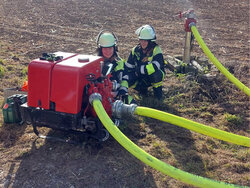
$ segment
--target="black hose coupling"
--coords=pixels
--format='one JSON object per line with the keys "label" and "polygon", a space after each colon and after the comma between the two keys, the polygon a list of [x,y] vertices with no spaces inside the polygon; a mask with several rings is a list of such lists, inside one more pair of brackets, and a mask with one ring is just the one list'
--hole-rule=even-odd
{"label": "black hose coupling", "polygon": [[121,117],[128,115],[132,115],[130,116],[134,115],[134,112],[137,106],[136,104],[132,104],[128,105],[129,104],[125,104],[120,100],[116,100],[112,105],[112,115],[117,118],[123,118]]}
{"label": "black hose coupling", "polygon": [[92,93],[89,97],[89,102],[92,106],[93,105],[93,101],[96,99],[102,101],[102,97],[101,94],[97,93]]}

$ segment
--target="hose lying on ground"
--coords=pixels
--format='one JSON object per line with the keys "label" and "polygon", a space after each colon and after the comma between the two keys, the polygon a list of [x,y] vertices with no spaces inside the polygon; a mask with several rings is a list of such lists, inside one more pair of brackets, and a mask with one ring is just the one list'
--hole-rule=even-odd
{"label": "hose lying on ground", "polygon": [[250,96],[250,89],[242,83],[235,77],[224,67],[223,66],[211,52],[208,48],[203,40],[200,35],[195,25],[191,24],[191,30],[195,37],[198,43],[204,52],[208,57],[213,64],[231,81],[233,83],[241,90],[249,96]]}
{"label": "hose lying on ground", "polygon": [[250,147],[250,138],[243,136],[238,135],[224,131],[211,127],[192,121],[169,113],[149,108],[145,107],[139,107],[139,106],[135,108],[134,114],[153,118],[179,126],[202,134],[222,140],[239,145]]}
{"label": "hose lying on ground", "polygon": [[124,135],[111,120],[103,107],[101,101],[97,99],[94,99],[92,104],[93,104],[94,109],[102,123],[112,136],[127,150],[133,155],[146,164],[165,174],[183,182],[189,184],[200,187],[206,187],[204,188],[211,187],[217,188],[224,187],[242,187],[240,186],[226,183],[213,180],[195,175],[189,173],[178,169],[170,165],[165,163],[149,154],[140,148]]}

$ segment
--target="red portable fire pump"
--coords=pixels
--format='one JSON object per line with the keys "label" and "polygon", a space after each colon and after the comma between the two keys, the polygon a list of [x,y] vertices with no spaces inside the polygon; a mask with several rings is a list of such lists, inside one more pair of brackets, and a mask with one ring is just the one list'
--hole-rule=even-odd
{"label": "red portable fire pump", "polygon": [[102,57],[90,55],[85,55],[61,52],[57,52],[53,54],[44,53],[42,57],[31,62],[28,67],[28,92],[27,103],[20,105],[20,112],[22,121],[27,122],[33,125],[34,131],[38,136],[39,134],[37,127],[45,127],[67,131],[85,136],[93,137],[100,141],[104,141],[109,137],[109,133],[101,124],[92,106],[89,101],[91,94],[95,93],[99,93],[102,97],[101,101],[108,115],[111,117],[112,111],[112,104],[114,100],[111,92],[117,90],[118,84],[110,81],[110,72],[112,68],[111,64],[109,65],[104,65],[104,61]]}

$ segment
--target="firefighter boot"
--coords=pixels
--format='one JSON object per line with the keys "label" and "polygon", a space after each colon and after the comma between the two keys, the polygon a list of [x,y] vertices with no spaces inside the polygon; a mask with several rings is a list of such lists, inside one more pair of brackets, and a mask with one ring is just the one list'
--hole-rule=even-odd
{"label": "firefighter boot", "polygon": [[143,97],[147,97],[148,95],[148,88],[144,87],[141,87],[139,91],[139,94]]}
{"label": "firefighter boot", "polygon": [[153,88],[154,93],[154,97],[159,100],[162,100],[162,86],[160,86],[156,88]]}
{"label": "firefighter boot", "polygon": [[139,92],[139,96],[140,95],[143,97],[147,97],[148,95],[148,88],[144,86],[138,84],[134,89]]}

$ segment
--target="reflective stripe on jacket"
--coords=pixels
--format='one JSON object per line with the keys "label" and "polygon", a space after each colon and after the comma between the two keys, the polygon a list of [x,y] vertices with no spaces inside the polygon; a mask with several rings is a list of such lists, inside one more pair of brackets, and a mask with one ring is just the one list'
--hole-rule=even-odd
{"label": "reflective stripe on jacket", "polygon": [[151,49],[146,52],[146,54],[143,53],[141,48],[140,45],[135,46],[132,50],[129,57],[127,63],[126,61],[125,66],[128,72],[132,71],[132,69],[134,70],[137,66],[142,74],[150,75],[154,73],[154,72],[158,70],[162,70],[164,73],[164,61],[161,49],[156,43],[155,46]]}

